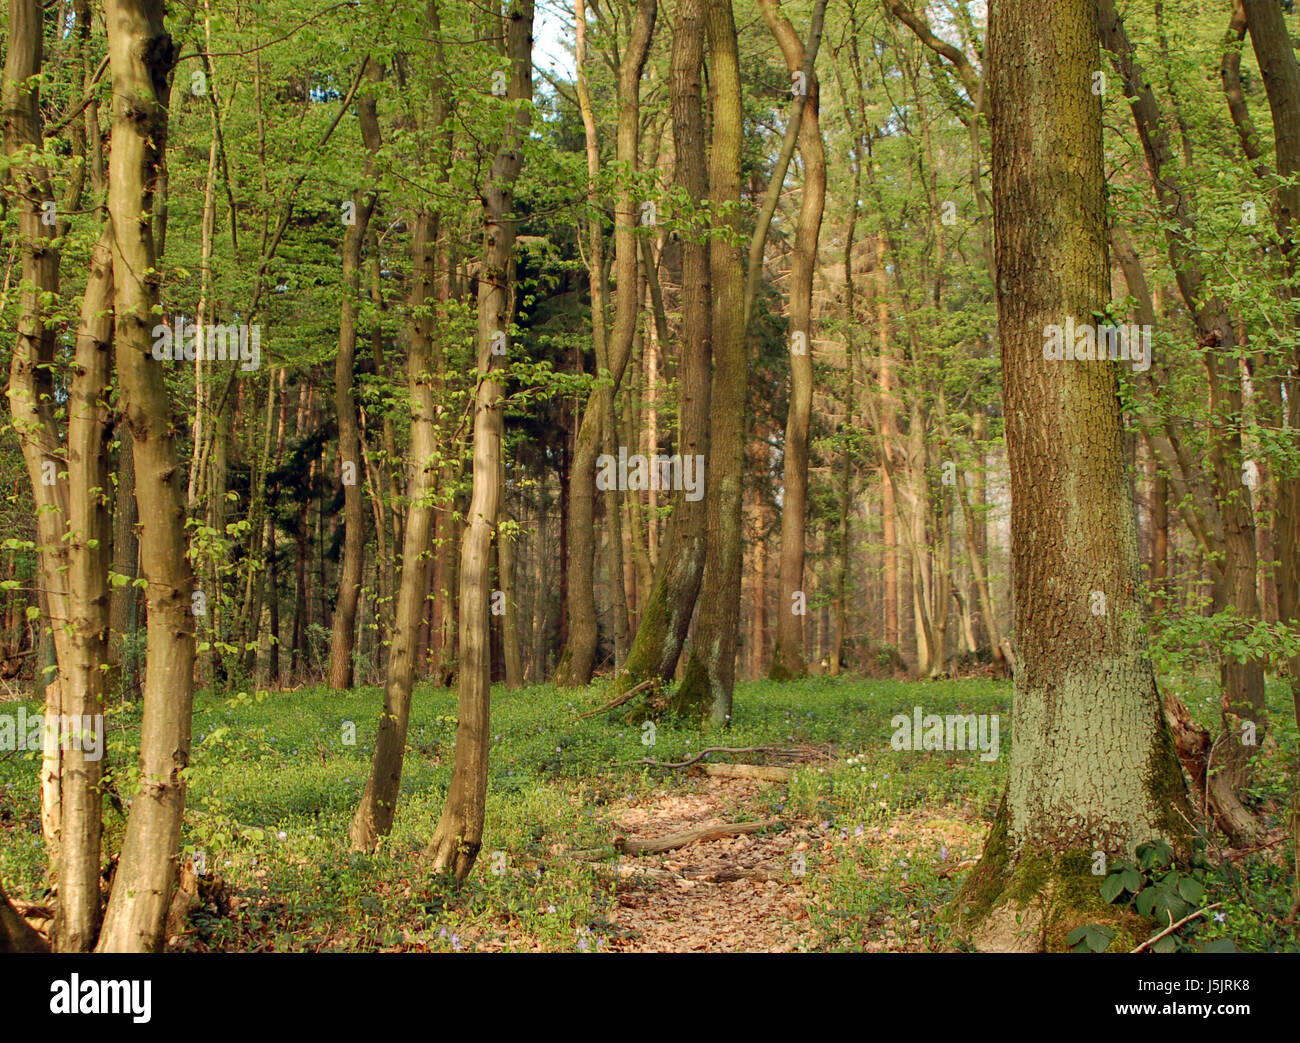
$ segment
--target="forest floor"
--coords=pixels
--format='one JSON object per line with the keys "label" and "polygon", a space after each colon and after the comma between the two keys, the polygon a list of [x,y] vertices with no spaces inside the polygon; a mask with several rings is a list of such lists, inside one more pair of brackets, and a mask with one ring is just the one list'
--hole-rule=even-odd
{"label": "forest floor", "polygon": [[[662,721],[654,730],[625,722],[622,709],[580,717],[605,701],[600,684],[577,691],[542,686],[494,692],[487,824],[479,864],[460,887],[429,874],[421,856],[442,806],[454,752],[455,694],[428,686],[416,690],[396,825],[373,855],[348,850],[347,826],[365,782],[380,703],[379,689],[201,693],[197,700],[185,835],[187,902],[177,905],[168,946],[175,951],[940,951],[963,947],[942,914],[978,855],[1005,782],[1010,742],[1010,683],[985,679],[925,682],[813,678],[789,683],[754,682],[738,684],[732,728],[723,733]],[[34,916],[48,897],[37,813],[36,759],[29,753],[0,754],[0,872],[10,893]],[[1267,851],[1209,889],[1228,916],[1202,926],[1202,939],[1231,935],[1245,949],[1278,945],[1277,907],[1287,905],[1287,866]],[[912,718],[918,706],[923,714],[999,715],[998,757],[987,759],[977,750],[895,750],[895,714]],[[134,765],[140,708],[127,705],[109,717],[108,764]],[[1277,750],[1296,747],[1293,733],[1266,751],[1258,800],[1280,809],[1286,773]],[[129,772],[110,779],[106,847],[120,844]],[[638,844],[715,826],[741,827],[736,835],[691,840],[659,853],[632,854]],[[1178,683],[1192,712],[1211,720],[1217,697],[1209,684]],[[763,767],[772,779],[727,777],[727,763]],[[1271,689],[1281,730],[1288,719],[1282,693]],[[700,754],[715,746],[758,749]]]}

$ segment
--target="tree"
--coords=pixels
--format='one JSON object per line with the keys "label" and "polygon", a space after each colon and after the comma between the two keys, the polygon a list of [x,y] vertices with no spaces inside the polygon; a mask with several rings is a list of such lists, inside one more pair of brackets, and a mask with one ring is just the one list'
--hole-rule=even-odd
{"label": "tree", "polygon": [[[433,364],[436,255],[440,226],[439,214],[421,206],[413,219],[410,342],[407,371],[411,408],[410,466],[407,482],[407,513],[403,531],[402,565],[392,644],[389,654],[383,702],[368,781],[352,823],[350,837],[354,850],[372,851],[379,837],[391,832],[401,780],[419,636],[428,586],[435,494],[438,478],[438,436]],[[441,35],[442,29],[436,0],[430,0],[428,26],[436,45],[438,72],[432,96],[429,122],[438,157],[436,166],[441,180],[446,181],[452,157],[451,107]]]}
{"label": "tree", "polygon": [[731,0],[706,0],[705,21],[710,58],[712,125],[709,159],[709,197],[713,229],[710,247],[714,372],[711,396],[712,419],[707,487],[707,546],[695,632],[690,655],[674,704],[676,710],[710,717],[718,725],[729,724],[734,683],[742,555],[742,488],[747,382],[744,260],[739,233],[743,108],[736,32]]}
{"label": "tree", "polygon": [[446,803],[428,852],[434,870],[463,879],[473,867],[481,844],[486,799],[491,675],[490,648],[490,552],[501,496],[502,389],[499,362],[512,316],[509,312],[511,257],[515,240],[514,185],[522,168],[524,139],[531,119],[532,0],[512,0],[506,16],[505,52],[511,67],[505,99],[514,110],[482,191],[483,211],[482,257],[478,283],[477,354],[478,382],[474,406],[473,484],[460,560],[458,704],[456,751]]}
{"label": "tree", "polygon": [[997,296],[1011,480],[1014,614],[1017,653],[1009,783],[983,854],[957,901],[963,920],[981,947],[1003,949],[1063,948],[1064,932],[1108,914],[1090,871],[1096,850],[1113,860],[1131,856],[1138,844],[1159,839],[1186,853],[1185,791],[1140,628],[1135,518],[1125,468],[1115,369],[1107,363],[1045,359],[1044,342],[1048,327],[1098,322],[1109,296],[1100,98],[1089,89],[1100,59],[1096,7],[1088,0],[1002,0],[991,9],[988,43]]}
{"label": "tree", "polygon": [[[813,390],[813,348],[811,313],[819,234],[825,201],[827,173],[819,117],[819,84],[815,74],[802,86],[808,96],[800,112],[799,149],[803,164],[804,184],[792,258],[789,297],[789,321],[791,388],[785,439],[777,639],[770,673],[776,680],[805,673],[803,614],[794,612],[795,598],[804,600],[804,566],[808,492],[808,446]],[[779,0],[760,0],[764,18],[778,42],[791,75],[804,76],[804,47],[788,18],[780,13]]]}
{"label": "tree", "polygon": [[[704,53],[704,0],[681,0],[677,7],[670,67],[670,101],[675,159],[674,181],[689,209],[681,238],[682,272],[678,413],[678,453],[709,458],[712,346],[711,278],[705,228],[697,215],[708,197],[701,84]],[[706,553],[706,497],[689,498],[682,489],[674,491],[670,516],[662,542],[653,587],[645,605],[627,658],[612,687],[624,692],[646,681],[669,681],[674,675],[696,607]]]}
{"label": "tree", "polygon": [[[343,294],[339,327],[339,347],[335,363],[335,402],[339,431],[339,455],[344,481],[344,546],[331,643],[330,686],[336,689],[350,688],[353,682],[353,650],[365,552],[365,526],[360,475],[362,463],[356,402],[353,387],[358,331],[358,301],[362,253],[378,194],[373,187],[356,191],[351,201],[350,222],[345,225],[342,250]],[[373,160],[381,144],[375,97],[370,93],[360,96],[356,107],[366,152],[366,175],[373,181]],[[365,60],[363,72],[373,83],[379,79],[379,67],[372,57]]]}
{"label": "tree", "polygon": [[175,882],[189,758],[195,648],[192,604],[193,579],[184,525],[184,502],[174,432],[162,371],[151,357],[158,291],[155,274],[156,253],[151,216],[166,139],[170,71],[176,50],[163,24],[163,0],[108,0],[106,9],[113,96],[113,115],[108,202],[114,276],[115,352],[122,405],[132,436],[143,570],[148,583],[147,664],[139,770],[140,788],[132,803],[112,891],[96,951],[131,952],[154,951],[162,948],[164,923]]}
{"label": "tree", "polygon": [[[639,153],[640,107],[640,80],[652,38],[657,12],[657,0],[641,0],[618,72],[618,114],[617,161],[625,173],[615,206],[615,278],[618,291],[612,331],[605,328],[608,292],[604,261],[604,237],[596,181],[599,171],[599,144],[586,73],[586,6],[581,0],[574,5],[577,22],[578,96],[584,124],[587,150],[592,331],[598,366],[598,384],[590,392],[580,425],[571,469],[568,523],[568,608],[569,618],[568,643],[557,671],[557,683],[580,687],[590,682],[598,639],[594,583],[595,535],[593,486],[599,445],[611,450],[601,437],[603,428],[612,432],[614,404],[631,352],[640,304],[636,226],[639,209],[633,193]],[[620,548],[618,568],[611,568],[616,615],[622,597],[624,624],[627,610],[621,575],[621,535],[616,531],[610,545]],[[607,518],[618,524],[618,490],[609,490]]]}

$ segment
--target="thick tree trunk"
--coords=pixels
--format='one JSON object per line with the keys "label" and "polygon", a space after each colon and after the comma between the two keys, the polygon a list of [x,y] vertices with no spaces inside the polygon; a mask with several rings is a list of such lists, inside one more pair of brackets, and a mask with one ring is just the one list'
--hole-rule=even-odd
{"label": "thick tree trunk", "polygon": [[516,240],[513,189],[522,167],[522,144],[531,119],[533,0],[512,0],[507,17],[507,55],[512,69],[506,99],[520,107],[483,187],[483,250],[478,286],[477,363],[479,379],[475,398],[473,484],[461,554],[459,610],[460,614],[458,721],[454,764],[446,803],[428,852],[434,871],[450,873],[459,881],[470,873],[481,845],[487,786],[490,696],[489,610],[491,541],[499,511],[502,426],[500,356],[493,350],[509,327],[511,253]]}
{"label": "thick tree trunk", "polygon": [[696,627],[689,660],[673,703],[678,713],[711,718],[716,725],[730,724],[739,618],[741,565],[743,557],[741,513],[747,380],[744,257],[739,241],[743,105],[736,32],[731,0],[706,0],[705,15],[709,52],[713,128],[709,157],[709,195],[715,218],[715,235],[710,241],[710,280],[712,285],[714,370],[711,400],[712,420],[708,474],[707,547]]}
{"label": "thick tree trunk", "polygon": [[1050,325],[1091,322],[1109,303],[1101,103],[1088,87],[1099,60],[1097,11],[1091,0],[1002,0],[991,8],[988,51],[992,113],[992,159],[999,318],[1012,497],[1013,591],[1017,656],[1009,786],[983,855],[959,896],[964,920],[982,949],[1063,949],[1068,931],[1101,915],[1093,902],[1073,907],[1078,894],[1096,894],[1092,852],[1102,850],[1111,861],[1132,856],[1136,845],[1163,838],[1181,852],[1189,845],[1184,784],[1161,708],[1140,625],[1136,528],[1123,451],[1115,369],[1105,362],[1052,361],[1044,357],[1044,330]]}
{"label": "thick tree trunk", "polygon": [[113,240],[116,320],[116,355],[123,409],[132,434],[144,575],[148,581],[147,665],[139,767],[141,786],[131,806],[115,880],[97,947],[98,951],[155,951],[163,947],[164,922],[176,878],[176,857],[184,811],[185,773],[189,760],[194,654],[193,580],[184,525],[184,497],[163,370],[150,357],[158,287],[152,276],[157,260],[150,221],[157,171],[166,146],[168,77],[175,50],[164,28],[162,0],[108,0],[106,10],[114,105],[108,201]]}

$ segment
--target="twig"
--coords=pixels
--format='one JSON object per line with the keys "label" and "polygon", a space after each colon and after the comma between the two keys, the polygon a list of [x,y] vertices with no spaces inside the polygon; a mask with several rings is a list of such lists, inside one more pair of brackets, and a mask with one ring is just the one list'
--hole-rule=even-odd
{"label": "twig", "polygon": [[1130,954],[1135,954],[1140,952],[1172,933],[1180,927],[1194,919],[1220,906],[1223,903],[1215,903],[1202,909],[1196,910],[1176,923],[1171,922],[1170,926],[1130,951]]}

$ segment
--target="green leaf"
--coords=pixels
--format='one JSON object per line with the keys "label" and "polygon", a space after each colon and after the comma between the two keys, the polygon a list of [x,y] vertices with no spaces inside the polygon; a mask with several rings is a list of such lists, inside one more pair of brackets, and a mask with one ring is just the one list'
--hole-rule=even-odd
{"label": "green leaf", "polygon": [[1101,895],[1106,902],[1112,903],[1122,894],[1125,889],[1123,880],[1124,874],[1120,873],[1111,873],[1102,883],[1100,889]]}
{"label": "green leaf", "polygon": [[1142,883],[1142,876],[1136,869],[1128,868],[1122,872],[1121,877],[1124,889],[1135,894],[1141,889]]}
{"label": "green leaf", "polygon": [[1200,882],[1189,876],[1183,876],[1179,881],[1177,889],[1180,896],[1192,905],[1198,905],[1204,898],[1204,889]]}
{"label": "green leaf", "polygon": [[1152,946],[1152,951],[1159,953],[1168,953],[1175,952],[1178,947],[1178,940],[1175,935],[1170,934],[1162,938]]}

